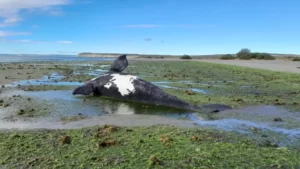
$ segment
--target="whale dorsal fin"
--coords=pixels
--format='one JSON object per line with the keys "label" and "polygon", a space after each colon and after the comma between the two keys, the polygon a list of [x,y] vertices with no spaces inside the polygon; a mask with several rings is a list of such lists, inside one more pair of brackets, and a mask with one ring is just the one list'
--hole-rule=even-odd
{"label": "whale dorsal fin", "polygon": [[126,56],[128,55],[123,54],[125,55],[120,55],[112,64],[109,70],[109,72],[113,72],[120,73],[128,66],[128,62]]}

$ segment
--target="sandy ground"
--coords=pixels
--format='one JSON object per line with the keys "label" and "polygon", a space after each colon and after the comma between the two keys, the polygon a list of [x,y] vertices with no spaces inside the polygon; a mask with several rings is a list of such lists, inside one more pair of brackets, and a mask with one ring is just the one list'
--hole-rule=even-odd
{"label": "sandy ground", "polygon": [[90,127],[94,126],[107,124],[121,126],[132,126],[130,127],[139,126],[165,125],[187,128],[192,128],[197,127],[193,121],[187,120],[181,120],[164,117],[151,115],[104,115],[102,116],[95,116],[80,120],[66,123],[52,118],[45,118],[28,121],[19,120],[14,122],[2,121],[0,123],[0,130],[19,129],[19,130],[36,129],[73,129],[85,127]]}
{"label": "sandy ground", "polygon": [[298,62],[287,60],[263,60],[228,60],[210,59],[201,59],[196,61],[204,62],[217,63],[230,65],[247,67],[251,68],[255,68],[264,69],[275,71],[282,71],[287,72],[300,73],[300,62]]}
{"label": "sandy ground", "polygon": [[269,60],[230,60],[210,59],[200,59],[184,60],[176,58],[166,58],[162,59],[152,58],[128,58],[129,61],[179,61],[192,61],[205,62],[223,64],[238,66],[240,66],[252,68],[265,69],[275,71],[291,72],[296,73],[300,73],[300,62],[293,61],[285,59]]}

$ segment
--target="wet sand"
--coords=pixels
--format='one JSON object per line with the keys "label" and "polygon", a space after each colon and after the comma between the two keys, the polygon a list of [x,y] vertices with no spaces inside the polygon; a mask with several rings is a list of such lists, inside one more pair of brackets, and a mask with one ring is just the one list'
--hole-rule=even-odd
{"label": "wet sand", "polygon": [[163,125],[167,125],[186,128],[192,128],[200,126],[195,125],[193,121],[187,120],[183,120],[175,119],[164,117],[152,115],[104,115],[98,116],[88,117],[84,119],[76,121],[66,122],[61,121],[53,118],[46,118],[33,120],[29,121],[19,120],[15,122],[1,121],[0,126],[0,130],[4,130],[15,129],[20,130],[43,129],[76,129],[86,127],[91,127],[99,125],[99,126],[107,124],[121,126],[125,127],[126,126],[134,127],[137,126],[142,126]]}
{"label": "wet sand", "polygon": [[42,77],[45,73],[49,72],[49,69],[47,68],[51,68],[55,67],[51,65],[50,64],[45,66],[46,65],[37,65],[29,63],[21,64],[23,63],[10,63],[6,64],[0,64],[1,73],[0,74],[0,85],[4,85],[8,83],[10,83],[16,81],[30,79],[38,79]]}

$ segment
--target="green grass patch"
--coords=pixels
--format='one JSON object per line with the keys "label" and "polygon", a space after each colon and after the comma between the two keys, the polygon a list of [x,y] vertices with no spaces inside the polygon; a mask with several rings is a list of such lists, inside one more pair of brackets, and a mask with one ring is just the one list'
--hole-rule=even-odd
{"label": "green grass patch", "polygon": [[220,59],[223,60],[232,60],[236,59],[236,57],[230,54],[228,54],[221,56]]}
{"label": "green grass patch", "polygon": [[293,58],[292,61],[300,61],[300,58]]}
{"label": "green grass patch", "polygon": [[280,149],[270,146],[258,144],[250,140],[246,140],[241,137],[215,131],[196,129],[183,129],[167,126],[153,126],[149,127],[121,128],[114,126],[105,125],[100,127],[66,130],[50,130],[28,131],[21,132],[17,131],[0,133],[0,166],[10,168],[117,168],[237,168],[296,168],[300,167],[299,159],[300,155],[299,150],[295,149],[290,150],[286,148]]}

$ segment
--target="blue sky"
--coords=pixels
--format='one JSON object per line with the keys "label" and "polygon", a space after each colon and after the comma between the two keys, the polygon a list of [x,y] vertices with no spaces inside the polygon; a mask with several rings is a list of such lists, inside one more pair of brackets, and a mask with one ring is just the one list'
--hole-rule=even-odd
{"label": "blue sky", "polygon": [[300,54],[300,0],[212,0],[208,1],[200,0],[74,0],[53,0],[49,1],[41,0],[0,0],[0,53],[49,54],[76,54],[80,52],[125,53],[166,54],[208,54],[235,53],[242,48],[248,48],[255,52]]}

